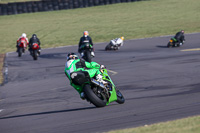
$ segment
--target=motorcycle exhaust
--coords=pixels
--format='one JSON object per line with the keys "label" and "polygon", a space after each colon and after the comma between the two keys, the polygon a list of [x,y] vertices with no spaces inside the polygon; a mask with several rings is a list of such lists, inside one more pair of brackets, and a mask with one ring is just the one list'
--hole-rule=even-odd
{"label": "motorcycle exhaust", "polygon": [[91,82],[96,85],[104,89],[106,89],[106,87],[101,83],[93,79],[91,79]]}

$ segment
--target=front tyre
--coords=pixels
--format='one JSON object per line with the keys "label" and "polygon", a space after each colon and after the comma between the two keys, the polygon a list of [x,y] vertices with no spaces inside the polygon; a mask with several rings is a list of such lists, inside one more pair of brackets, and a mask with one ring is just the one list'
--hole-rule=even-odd
{"label": "front tyre", "polygon": [[101,93],[94,92],[91,88],[92,87],[88,84],[87,84],[83,87],[83,91],[85,94],[87,99],[93,104],[97,107],[102,107],[106,106],[107,101],[105,95]]}
{"label": "front tyre", "polygon": [[120,104],[122,104],[126,101],[125,100],[122,94],[119,90],[116,91],[117,97],[117,101],[116,102]]}

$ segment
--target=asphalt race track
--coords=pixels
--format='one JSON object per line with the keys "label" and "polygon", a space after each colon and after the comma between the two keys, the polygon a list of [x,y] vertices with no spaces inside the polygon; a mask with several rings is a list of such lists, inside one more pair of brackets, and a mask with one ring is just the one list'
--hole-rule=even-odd
{"label": "asphalt race track", "polygon": [[[185,34],[186,42],[182,47],[176,48],[167,48],[166,46],[171,36],[132,40],[125,41],[124,46],[118,51],[103,51],[107,43],[95,44],[95,52],[96,56],[93,60],[106,66],[112,79],[121,91],[126,99],[126,102],[121,106],[115,102],[103,108],[95,108],[92,104],[80,99],[78,94],[69,84],[69,82],[64,73],[67,52],[77,52],[77,46],[63,47],[59,48],[47,49],[42,50],[41,56],[35,62],[27,51],[22,57],[18,57],[16,52],[7,54],[8,76],[8,82],[0,87],[0,133],[86,133],[103,132],[115,129],[120,129],[141,126],[154,123],[182,118],[190,116],[200,115],[200,48],[200,33],[194,34]],[[190,51],[180,51],[186,49],[194,49]]]}

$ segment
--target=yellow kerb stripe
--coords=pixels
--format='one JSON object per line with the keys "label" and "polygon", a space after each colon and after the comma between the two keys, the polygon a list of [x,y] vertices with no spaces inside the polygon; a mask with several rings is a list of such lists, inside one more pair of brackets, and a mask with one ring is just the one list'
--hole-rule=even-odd
{"label": "yellow kerb stripe", "polygon": [[200,48],[194,48],[196,49],[191,49],[179,50],[182,51],[200,51]]}

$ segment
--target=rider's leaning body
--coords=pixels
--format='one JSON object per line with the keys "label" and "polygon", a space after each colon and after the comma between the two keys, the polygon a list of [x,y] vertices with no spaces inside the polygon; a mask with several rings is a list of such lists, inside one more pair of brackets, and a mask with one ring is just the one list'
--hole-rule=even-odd
{"label": "rider's leaning body", "polygon": [[79,95],[82,91],[82,87],[78,85],[75,85],[72,81],[71,77],[71,73],[79,71],[84,71],[88,72],[89,75],[91,79],[92,78],[96,76],[100,76],[101,74],[100,67],[102,66],[95,62],[87,62],[78,58],[74,57],[73,58],[75,59],[69,59],[68,57],[68,60],[65,65],[65,73],[68,78],[70,81],[70,85],[74,87],[79,93]]}
{"label": "rider's leaning body", "polygon": [[119,37],[121,38],[116,38],[112,40],[111,39],[111,44],[114,45],[124,46],[123,45],[124,37]]}

